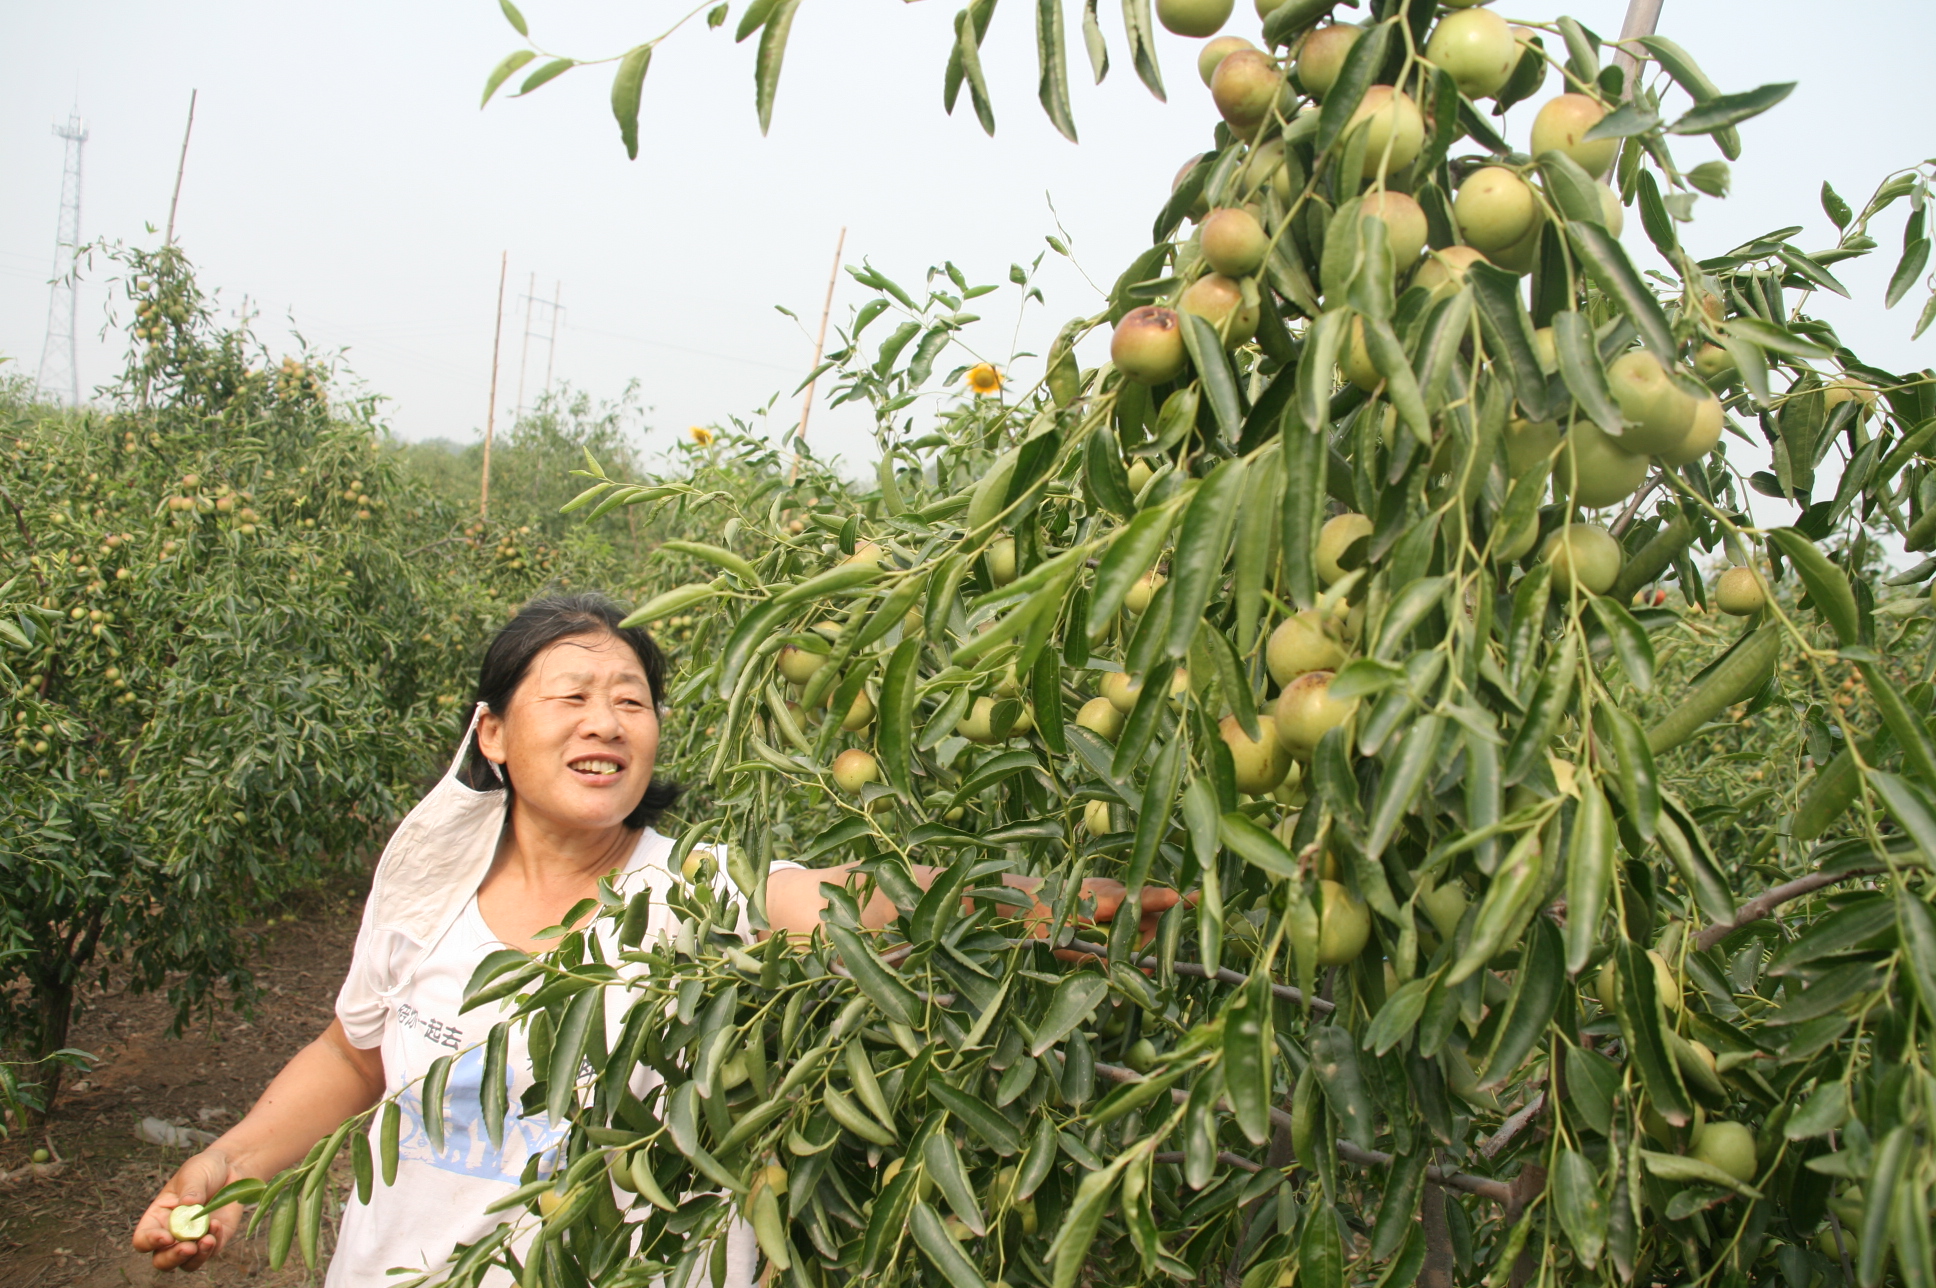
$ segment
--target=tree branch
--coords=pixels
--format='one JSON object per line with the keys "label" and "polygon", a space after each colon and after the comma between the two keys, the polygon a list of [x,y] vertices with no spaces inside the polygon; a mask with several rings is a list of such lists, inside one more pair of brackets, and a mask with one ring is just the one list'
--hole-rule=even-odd
{"label": "tree branch", "polygon": [[1697,950],[1707,950],[1740,928],[1768,916],[1781,905],[1814,891],[1843,881],[1882,874],[1886,870],[1881,867],[1868,867],[1835,872],[1817,872],[1771,888],[1742,905],[1733,920],[1704,927],[1696,936],[1694,943]]}
{"label": "tree branch", "polygon": [[[1214,979],[1231,985],[1241,985],[1248,982],[1248,976],[1226,968],[1212,972],[1200,963],[1179,961],[1172,964],[1172,969],[1179,974],[1200,978]],[[1072,940],[1061,946],[1061,950],[1105,958],[1108,954],[1107,946],[1076,940]],[[1305,995],[1296,987],[1272,983],[1272,991],[1275,996],[1302,1006],[1306,1003]],[[1311,998],[1308,1005],[1316,1012],[1328,1014],[1336,1010],[1335,1004],[1320,998]],[[1155,969],[1161,964],[1154,956],[1139,959],[1136,964],[1140,969]],[[1026,943],[1035,941],[1009,941],[1013,943]]]}

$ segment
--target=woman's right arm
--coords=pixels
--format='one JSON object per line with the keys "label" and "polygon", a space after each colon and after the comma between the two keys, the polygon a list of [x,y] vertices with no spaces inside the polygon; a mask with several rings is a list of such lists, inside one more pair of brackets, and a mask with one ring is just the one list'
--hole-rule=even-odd
{"label": "woman's right arm", "polygon": [[169,1212],[179,1204],[199,1204],[229,1182],[244,1178],[266,1179],[302,1160],[312,1146],[348,1118],[372,1107],[382,1096],[385,1085],[380,1048],[360,1049],[350,1043],[340,1020],[333,1020],[320,1036],[291,1059],[246,1116],[205,1150],[187,1160],[157,1196],[138,1223],[132,1242],[136,1250],[150,1252],[156,1269],[198,1269],[225,1244],[240,1223],[241,1207],[235,1203],[212,1215],[209,1233],[197,1242],[179,1242],[168,1231]]}

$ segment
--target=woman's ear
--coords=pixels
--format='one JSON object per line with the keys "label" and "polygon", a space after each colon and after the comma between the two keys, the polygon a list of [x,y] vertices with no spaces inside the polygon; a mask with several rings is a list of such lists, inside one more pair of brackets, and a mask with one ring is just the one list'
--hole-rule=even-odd
{"label": "woman's ear", "polygon": [[495,765],[502,767],[507,757],[504,742],[504,723],[502,717],[487,709],[479,717],[476,733],[476,746],[483,755]]}

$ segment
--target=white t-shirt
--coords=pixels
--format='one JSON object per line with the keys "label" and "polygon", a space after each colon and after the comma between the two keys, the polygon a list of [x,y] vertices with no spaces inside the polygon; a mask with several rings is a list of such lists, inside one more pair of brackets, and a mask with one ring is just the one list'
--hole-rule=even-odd
{"label": "white t-shirt", "polygon": [[[541,1109],[530,1119],[520,1114],[521,1097],[532,1081],[524,1026],[512,1026],[507,1049],[508,1098],[501,1147],[491,1145],[480,1101],[484,1038],[492,1026],[514,1011],[512,998],[460,1012],[464,988],[481,959],[506,945],[488,929],[473,894],[448,931],[402,980],[396,976],[405,951],[363,927],[336,1009],[352,1044],[364,1049],[381,1046],[387,1096],[397,1095],[401,1113],[396,1181],[386,1188],[378,1177],[367,1206],[349,1194],[325,1288],[387,1288],[398,1281],[388,1270],[402,1266],[420,1273],[445,1264],[455,1245],[474,1243],[502,1223],[526,1217],[521,1208],[486,1214],[484,1208],[518,1186],[529,1155],[556,1151],[569,1126],[552,1125]],[[653,891],[647,937],[676,930],[675,918],[665,899],[672,879],[664,864],[673,842],[647,828],[614,886],[623,894]],[[460,1051],[447,1079],[443,1149],[433,1149],[425,1132],[418,1086],[433,1060]],[[751,1288],[757,1250],[748,1228],[737,1222],[729,1237],[727,1288]],[[623,988],[606,989],[606,1031],[616,1037],[634,995]],[[598,928],[607,961],[616,962],[618,948],[607,922]],[[641,1095],[657,1082],[657,1075],[642,1069],[634,1074],[633,1091]],[[499,1268],[482,1281],[490,1288],[510,1288],[513,1279]],[[522,1257],[536,1226],[511,1245]],[[371,1146],[377,1153],[380,1115],[372,1119]],[[555,1153],[540,1163],[540,1175],[555,1170]]]}

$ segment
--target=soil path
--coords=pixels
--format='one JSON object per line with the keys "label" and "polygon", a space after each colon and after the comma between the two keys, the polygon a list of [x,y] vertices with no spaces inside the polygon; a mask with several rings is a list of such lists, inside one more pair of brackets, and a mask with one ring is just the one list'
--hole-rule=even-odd
{"label": "soil path", "polygon": [[[291,911],[251,930],[258,937],[257,978],[266,990],[251,1018],[228,1010],[175,1039],[165,1035],[174,1011],[164,994],[131,995],[111,989],[88,997],[69,1044],[99,1057],[93,1071],[68,1085],[42,1138],[0,1142],[0,1172],[18,1168],[43,1143],[65,1162],[60,1175],[15,1181],[0,1190],[0,1281],[10,1288],[127,1288],[130,1284],[193,1288],[246,1284],[269,1288],[320,1282],[321,1274],[306,1274],[296,1253],[280,1272],[270,1272],[263,1240],[237,1241],[198,1277],[156,1273],[129,1242],[135,1221],[189,1151],[148,1144],[135,1136],[136,1125],[147,1116],[218,1133],[246,1112],[280,1068],[327,1025],[353,946],[363,901],[361,888],[314,896]],[[325,1220],[325,1242],[332,1241],[337,1206],[332,1203]]]}

